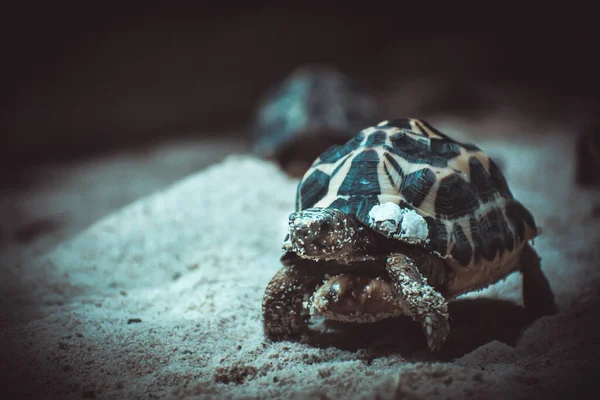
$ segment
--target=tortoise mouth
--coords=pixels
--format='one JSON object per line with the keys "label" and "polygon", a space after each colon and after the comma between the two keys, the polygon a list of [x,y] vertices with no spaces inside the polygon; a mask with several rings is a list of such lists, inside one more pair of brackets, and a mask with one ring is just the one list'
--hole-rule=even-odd
{"label": "tortoise mouth", "polygon": [[329,319],[350,322],[373,322],[385,318],[399,315],[403,313],[398,302],[398,294],[385,273],[370,277],[359,274],[343,273],[327,279],[318,287],[310,298],[309,309],[311,316],[323,316]]}

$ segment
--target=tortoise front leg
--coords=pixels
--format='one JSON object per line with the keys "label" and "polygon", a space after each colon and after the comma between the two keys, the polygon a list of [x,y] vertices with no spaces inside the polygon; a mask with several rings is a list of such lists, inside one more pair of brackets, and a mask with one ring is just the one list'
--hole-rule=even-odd
{"label": "tortoise front leg", "polygon": [[430,350],[435,351],[439,350],[449,334],[448,311],[447,301],[441,294],[428,284],[426,279],[420,272],[413,260],[404,254],[393,253],[388,257],[386,265],[388,273],[399,295],[398,301],[405,314],[409,315],[416,321],[420,322],[427,338],[427,343]]}
{"label": "tortoise front leg", "polygon": [[519,263],[521,272],[523,276],[522,292],[525,309],[530,316],[535,318],[547,315],[553,315],[557,313],[558,309],[554,300],[554,296],[548,281],[541,268],[541,259],[530,245],[526,245],[522,250]]}
{"label": "tortoise front leg", "polygon": [[[310,289],[307,285],[311,285],[312,277],[297,266],[294,262],[294,257],[290,257],[286,254],[282,259],[284,266],[276,273],[267,286],[263,298],[262,309],[264,333],[270,340],[276,340],[289,339],[302,333],[307,327],[306,323],[302,314],[303,298],[306,291]],[[296,261],[301,262],[297,257]]]}

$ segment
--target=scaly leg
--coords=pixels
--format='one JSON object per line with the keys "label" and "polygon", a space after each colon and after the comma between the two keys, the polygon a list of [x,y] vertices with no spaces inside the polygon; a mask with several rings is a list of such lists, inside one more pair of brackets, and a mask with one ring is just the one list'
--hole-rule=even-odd
{"label": "scaly leg", "polygon": [[554,300],[554,296],[548,281],[541,268],[541,260],[535,251],[531,246],[527,245],[522,250],[520,262],[520,270],[523,276],[523,281],[522,290],[524,305],[527,312],[531,317],[539,317],[547,315],[553,315],[557,313],[558,309]]}
{"label": "scaly leg", "polygon": [[448,311],[447,303],[444,297],[431,286],[427,282],[411,258],[403,254],[393,253],[387,258],[387,271],[399,295],[398,300],[405,314],[409,315],[416,321],[420,322],[426,335],[428,346],[431,351],[439,350],[449,334]]}
{"label": "scaly leg", "polygon": [[302,309],[303,297],[306,290],[310,290],[313,287],[307,287],[313,279],[312,277],[294,264],[294,257],[285,257],[281,258],[284,265],[275,275],[267,285],[263,299],[262,308],[264,333],[269,339],[276,340],[289,339],[301,333],[306,329],[306,323],[302,315]]}

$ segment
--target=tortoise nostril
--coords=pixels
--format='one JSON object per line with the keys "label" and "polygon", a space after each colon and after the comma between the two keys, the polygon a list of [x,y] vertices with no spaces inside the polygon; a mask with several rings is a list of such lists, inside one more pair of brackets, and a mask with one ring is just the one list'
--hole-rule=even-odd
{"label": "tortoise nostril", "polygon": [[297,235],[305,236],[309,233],[310,227],[302,221],[299,219],[297,219],[293,221],[291,225],[292,225],[293,229]]}
{"label": "tortoise nostril", "polygon": [[296,230],[297,233],[303,235],[303,236],[307,235],[309,230],[307,226],[302,225],[297,227]]}

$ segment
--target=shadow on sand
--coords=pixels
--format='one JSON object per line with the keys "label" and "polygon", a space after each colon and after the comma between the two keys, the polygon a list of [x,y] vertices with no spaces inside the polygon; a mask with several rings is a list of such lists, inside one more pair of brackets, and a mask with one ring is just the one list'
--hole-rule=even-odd
{"label": "shadow on sand", "polygon": [[496,340],[511,346],[515,346],[524,329],[535,320],[528,316],[524,308],[512,302],[504,300],[479,298],[458,300],[449,303],[450,321],[450,334],[444,346],[439,352],[431,353],[427,348],[425,337],[419,324],[408,317],[399,317],[368,324],[351,324],[328,321],[322,324],[325,329],[314,330],[303,338],[304,343],[320,348],[333,347],[350,351],[356,351],[363,355],[367,362],[379,357],[397,353],[408,360],[421,361],[448,361],[462,356],[485,344]]}

